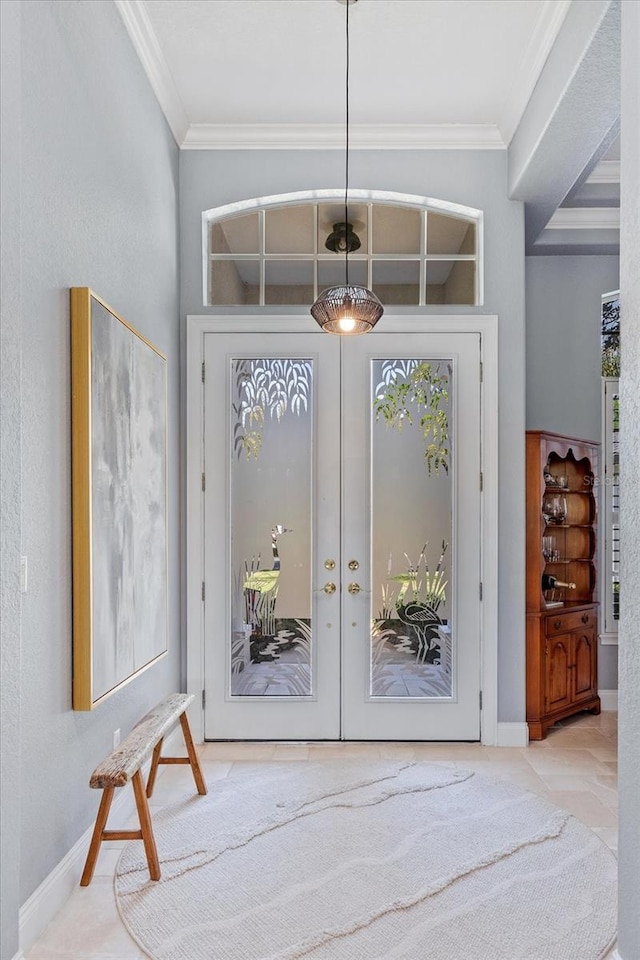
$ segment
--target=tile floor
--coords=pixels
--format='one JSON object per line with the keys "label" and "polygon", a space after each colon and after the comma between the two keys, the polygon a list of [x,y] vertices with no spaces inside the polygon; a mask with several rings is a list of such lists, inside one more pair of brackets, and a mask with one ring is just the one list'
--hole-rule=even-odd
{"label": "tile floor", "polygon": [[[617,774],[616,751],[617,715],[604,713],[597,717],[586,714],[568,719],[552,729],[545,741],[533,743],[526,749],[494,748],[472,744],[338,743],[291,744],[277,743],[210,743],[200,747],[204,773],[208,782],[232,776],[246,763],[311,762],[317,758],[348,758],[356,756],[391,758],[412,758],[455,765],[512,780],[570,811],[598,834],[613,851],[617,851]],[[143,960],[147,957],[129,936],[120,921],[114,901],[112,878],[122,842],[103,844],[93,883],[87,888],[78,887],[39,940],[26,956],[25,960]],[[161,768],[151,807],[157,809],[183,795],[190,780],[190,770],[179,766]]]}

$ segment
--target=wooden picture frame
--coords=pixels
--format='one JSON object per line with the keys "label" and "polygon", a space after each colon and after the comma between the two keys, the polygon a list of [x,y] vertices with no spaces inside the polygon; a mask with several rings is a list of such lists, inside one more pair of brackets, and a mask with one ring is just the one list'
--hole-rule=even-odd
{"label": "wooden picture frame", "polygon": [[89,711],[166,655],[168,646],[167,560],[167,357],[88,287],[71,288],[72,481],[73,545],[73,709]]}

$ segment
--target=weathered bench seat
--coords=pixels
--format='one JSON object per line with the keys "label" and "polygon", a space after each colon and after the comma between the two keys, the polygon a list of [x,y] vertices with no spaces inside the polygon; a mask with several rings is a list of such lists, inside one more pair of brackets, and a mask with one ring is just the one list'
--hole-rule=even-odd
{"label": "weathered bench seat", "polygon": [[[126,738],[94,771],[89,781],[90,787],[103,790],[87,859],[80,884],[86,886],[91,882],[101,843],[105,840],[143,839],[151,880],[160,879],[160,869],[147,799],[153,794],[158,764],[190,764],[198,793],[204,795],[207,791],[190,730],[186,711],[194,697],[186,694],[172,694],[147,713]],[[105,830],[115,789],[123,786],[132,782],[141,830]],[[164,738],[178,721],[181,725],[188,757],[162,757],[161,752]],[[151,764],[146,791],[142,777],[142,768],[151,755]]]}

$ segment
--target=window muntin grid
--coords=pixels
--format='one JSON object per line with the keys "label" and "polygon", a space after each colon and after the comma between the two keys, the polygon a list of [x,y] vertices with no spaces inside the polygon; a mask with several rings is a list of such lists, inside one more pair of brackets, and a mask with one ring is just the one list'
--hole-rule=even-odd
{"label": "window muntin grid", "polygon": [[[337,194],[330,199],[277,202],[279,198],[265,198],[207,211],[203,214],[203,237],[205,248],[205,303],[212,306],[269,305],[284,304],[305,306],[327,287],[344,281],[344,255],[327,250],[323,245],[334,223],[344,221],[344,204]],[[429,304],[477,305],[482,303],[482,211],[440,201],[407,202],[404,195],[385,194],[383,202],[370,193],[366,200],[355,197],[348,207],[348,217],[361,241],[361,248],[349,255],[350,279],[373,289],[381,286],[389,305],[418,306]],[[314,196],[330,193],[318,190]]]}

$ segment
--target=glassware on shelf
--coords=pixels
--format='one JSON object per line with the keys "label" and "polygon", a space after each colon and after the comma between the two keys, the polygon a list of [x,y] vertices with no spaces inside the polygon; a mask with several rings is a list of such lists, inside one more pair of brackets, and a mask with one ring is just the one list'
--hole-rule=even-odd
{"label": "glassware on shelf", "polygon": [[544,472],[544,479],[546,487],[561,490],[568,490],[568,476],[564,474],[552,474],[548,468]]}
{"label": "glassware on shelf", "polygon": [[547,524],[553,523],[560,524],[565,521],[567,514],[567,506],[566,497],[556,494],[545,493],[542,503],[542,514]]}
{"label": "glassware on shelf", "polygon": [[542,537],[542,551],[544,559],[548,562],[556,562],[560,560],[560,552],[556,546],[556,541],[554,536],[547,535]]}

